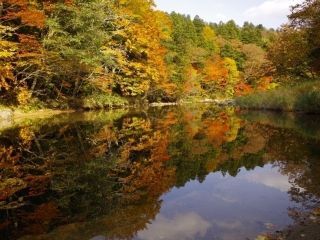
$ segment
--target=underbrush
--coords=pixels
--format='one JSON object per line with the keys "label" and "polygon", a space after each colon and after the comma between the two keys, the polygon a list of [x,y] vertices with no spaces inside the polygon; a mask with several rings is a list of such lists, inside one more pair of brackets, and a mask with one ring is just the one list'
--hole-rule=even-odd
{"label": "underbrush", "polygon": [[310,113],[320,113],[320,82],[307,82],[294,86],[280,87],[276,89],[264,92],[257,93],[237,98],[236,101],[237,105],[243,108],[254,109],[262,109],[282,111],[296,111]]}
{"label": "underbrush", "polygon": [[84,98],[82,101],[81,107],[85,109],[99,109],[117,107],[122,107],[128,105],[128,101],[125,99],[121,97],[116,95],[100,94],[94,94]]}

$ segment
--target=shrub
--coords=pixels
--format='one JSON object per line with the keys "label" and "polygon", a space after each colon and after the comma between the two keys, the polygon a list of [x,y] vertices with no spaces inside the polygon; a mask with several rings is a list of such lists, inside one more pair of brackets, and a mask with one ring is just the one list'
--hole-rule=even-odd
{"label": "shrub", "polygon": [[88,96],[83,99],[82,103],[82,107],[86,109],[99,109],[106,108],[119,107],[123,106],[128,105],[128,104],[127,100],[119,96],[115,95],[111,95],[103,93],[99,93],[97,94],[93,94]]}
{"label": "shrub", "polygon": [[257,93],[237,98],[236,102],[239,106],[243,108],[256,109],[264,109],[284,111],[300,111],[310,113],[320,113],[320,82],[309,82],[294,86],[280,87],[276,89],[264,92]]}

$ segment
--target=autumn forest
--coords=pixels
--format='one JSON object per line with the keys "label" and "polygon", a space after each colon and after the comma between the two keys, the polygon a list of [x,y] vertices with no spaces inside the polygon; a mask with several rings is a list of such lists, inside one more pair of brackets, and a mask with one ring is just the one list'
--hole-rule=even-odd
{"label": "autumn forest", "polygon": [[211,22],[200,16],[160,10],[153,0],[0,0],[0,239],[9,240],[161,240],[249,240],[294,240],[298,239],[319,240],[320,236],[320,65],[320,0],[302,0],[288,9],[290,0],[264,0],[258,1],[210,0],[212,9],[218,3],[237,10],[230,2],[274,4],[285,3],[288,14],[286,22],[276,29],[248,21],[239,24],[239,19]]}
{"label": "autumn forest", "polygon": [[[319,32],[319,0],[307,0],[301,4],[293,7],[288,23],[278,30],[270,29],[247,22],[239,27],[233,20],[217,23],[207,23],[198,16],[194,18],[174,12],[170,14],[156,10],[152,0],[50,0],[44,1],[32,0],[4,0],[0,5],[0,105],[28,109],[57,108],[61,109],[78,108],[94,109],[115,106],[121,106],[138,102],[172,102],[201,99],[226,99],[263,92],[281,87],[303,84],[317,79],[320,70],[319,51]],[[246,100],[241,100],[239,104],[247,104]],[[314,97],[320,99],[315,92]]]}

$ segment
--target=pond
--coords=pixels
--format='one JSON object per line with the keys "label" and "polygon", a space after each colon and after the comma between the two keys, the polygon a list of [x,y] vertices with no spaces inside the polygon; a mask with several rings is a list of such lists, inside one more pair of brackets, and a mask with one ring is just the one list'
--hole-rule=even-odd
{"label": "pond", "polygon": [[10,128],[2,129],[0,135],[0,239],[36,239],[83,240],[132,239],[146,240],[169,239],[217,239],[221,240],[256,239],[301,223],[311,216],[312,222],[318,224],[316,216],[320,215],[320,118],[315,116],[238,111],[233,108],[221,108],[204,104],[203,105],[141,109],[115,110],[110,111],[64,114],[47,119],[28,121]]}

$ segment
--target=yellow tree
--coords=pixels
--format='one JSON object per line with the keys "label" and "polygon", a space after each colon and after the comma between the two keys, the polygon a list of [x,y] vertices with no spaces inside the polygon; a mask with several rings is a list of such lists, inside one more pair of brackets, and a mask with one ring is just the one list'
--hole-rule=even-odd
{"label": "yellow tree", "polygon": [[217,42],[217,38],[216,34],[212,28],[206,25],[203,29],[202,35],[205,42],[204,43],[205,47],[209,49],[211,52],[215,52],[214,53],[219,51],[219,47]]}
{"label": "yellow tree", "polygon": [[[4,68],[6,72],[6,77],[2,77],[2,83],[5,78],[15,80],[14,85],[14,93],[18,99],[20,94],[24,95],[26,102],[30,96],[31,98],[31,93],[35,88],[38,79],[39,79],[44,67],[43,58],[43,50],[41,42],[42,31],[44,30],[46,17],[44,9],[51,1],[46,1],[14,0],[5,0],[3,6],[3,14],[0,19],[5,26],[10,26],[15,37],[8,37],[15,43],[5,43],[11,50],[14,48],[15,54],[10,56],[7,63],[11,62],[11,64],[15,66],[14,71],[14,77],[12,76],[9,64]],[[4,47],[4,42],[2,41],[1,49]]]}
{"label": "yellow tree", "polygon": [[13,72],[14,68],[12,63],[18,48],[16,43],[5,40],[5,36],[9,34],[10,35],[13,30],[12,28],[1,25],[0,26],[0,92],[3,91],[7,91],[11,88],[14,83],[15,85],[15,77]]}
{"label": "yellow tree", "polygon": [[169,83],[166,65],[164,59],[167,50],[160,42],[170,36],[170,21],[165,14],[152,10],[153,2],[145,0],[120,0],[116,9],[120,17],[117,19],[116,24],[118,27],[112,42],[108,45],[113,49],[122,49],[116,51],[115,55],[122,56],[116,60],[118,64],[117,84],[119,85],[122,95],[129,96],[137,96],[146,97],[152,95],[161,90],[165,94],[169,94],[174,91],[174,86]]}
{"label": "yellow tree", "polygon": [[228,79],[225,88],[225,92],[227,97],[231,97],[234,95],[235,91],[235,87],[236,85],[239,81],[239,73],[235,60],[234,60],[230,58],[225,58],[224,61],[225,66],[228,70]]}

